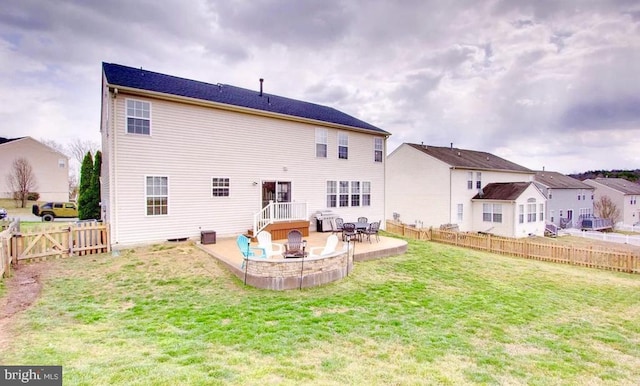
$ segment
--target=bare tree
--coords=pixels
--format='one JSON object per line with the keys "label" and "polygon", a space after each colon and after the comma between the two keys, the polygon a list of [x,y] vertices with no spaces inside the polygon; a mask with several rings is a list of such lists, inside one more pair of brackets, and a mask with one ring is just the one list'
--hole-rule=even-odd
{"label": "bare tree", "polygon": [[43,140],[42,138],[38,141],[45,145],[59,152],[68,156],[67,150],[66,150],[65,146],[59,143],[54,140],[44,139]]}
{"label": "bare tree", "polygon": [[98,143],[90,140],[81,140],[80,138],[76,138],[75,140],[68,144],[68,154],[72,157],[81,165],[87,153],[90,152],[92,156],[96,154],[100,147]]}
{"label": "bare tree", "polygon": [[617,206],[612,200],[609,196],[604,195],[594,202],[594,212],[598,217],[611,220],[614,225],[619,219],[621,215],[620,210]]}
{"label": "bare tree", "polygon": [[11,169],[11,173],[7,175],[7,183],[13,193],[14,198],[21,201],[21,206],[23,209],[26,205],[27,199],[30,192],[34,192],[37,187],[37,183],[32,167],[26,158],[21,157],[14,160]]}

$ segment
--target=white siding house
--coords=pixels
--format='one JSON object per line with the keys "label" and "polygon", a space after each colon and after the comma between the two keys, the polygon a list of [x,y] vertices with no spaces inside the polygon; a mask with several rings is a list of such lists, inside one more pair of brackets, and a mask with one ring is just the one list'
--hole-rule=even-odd
{"label": "white siding house", "polygon": [[0,198],[11,198],[13,194],[7,180],[7,176],[13,173],[12,169],[14,160],[22,157],[26,159],[31,166],[37,184],[33,191],[40,194],[40,201],[69,201],[69,158],[65,155],[50,147],[28,136],[12,139],[0,138]]}
{"label": "white siding house", "polygon": [[473,229],[502,236],[519,238],[532,235],[543,236],[545,228],[545,197],[536,185],[531,182],[518,182],[514,183],[490,183],[483,188],[483,192],[476,195],[472,200],[474,213],[482,213],[482,216],[474,216],[474,222]]}
{"label": "white siding house", "polygon": [[103,219],[110,224],[112,243],[122,245],[153,242],[170,239],[199,237],[201,231],[212,230],[220,237],[237,235],[253,228],[255,217],[269,201],[301,204],[305,211],[302,216],[315,226],[313,214],[327,208],[348,221],[364,215],[375,221],[384,219],[385,160],[387,132],[334,109],[265,93],[260,90],[249,90],[227,85],[203,83],[130,67],[104,63],[102,95],[102,183]]}
{"label": "white siding house", "polygon": [[534,171],[501,158],[489,153],[451,147],[441,147],[419,144],[403,143],[387,157],[386,218],[399,220],[408,224],[414,224],[419,227],[438,227],[445,224],[457,224],[460,231],[484,231],[488,228],[481,224],[482,214],[472,202],[472,198],[478,194],[488,183],[509,182],[529,182],[533,180]]}
{"label": "white siding house", "polygon": [[[594,203],[598,202],[603,196],[608,196],[612,201],[620,212],[620,218],[615,222],[621,222],[626,225],[633,225],[640,222],[640,184],[635,183],[621,178],[596,178],[583,181],[594,188]],[[594,214],[599,215],[599,213]]]}

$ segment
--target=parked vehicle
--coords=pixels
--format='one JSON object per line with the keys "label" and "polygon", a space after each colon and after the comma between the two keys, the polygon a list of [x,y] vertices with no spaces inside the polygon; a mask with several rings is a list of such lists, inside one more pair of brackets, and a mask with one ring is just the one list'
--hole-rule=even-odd
{"label": "parked vehicle", "polygon": [[2,208],[0,208],[0,220],[1,220],[7,217],[8,214],[7,213],[6,209]]}
{"label": "parked vehicle", "polygon": [[74,218],[78,217],[78,210],[76,204],[71,202],[48,202],[39,206],[35,203],[32,207],[32,213],[37,216],[41,217],[43,221],[52,221],[56,218]]}

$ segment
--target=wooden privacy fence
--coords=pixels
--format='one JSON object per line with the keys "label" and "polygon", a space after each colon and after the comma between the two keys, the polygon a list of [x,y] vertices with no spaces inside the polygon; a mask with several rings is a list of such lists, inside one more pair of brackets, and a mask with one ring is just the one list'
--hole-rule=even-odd
{"label": "wooden privacy fence", "polygon": [[109,228],[107,224],[96,222],[85,222],[61,225],[52,224],[35,227],[31,229],[20,231],[13,231],[5,230],[0,237],[0,257],[2,257],[4,267],[6,262],[6,269],[1,273],[8,273],[9,262],[20,262],[21,260],[42,259],[49,257],[67,257],[73,255],[86,255],[110,252]]}
{"label": "wooden privacy fence", "polygon": [[632,273],[640,274],[640,257],[638,253],[614,251],[594,248],[583,248],[570,245],[558,245],[536,242],[526,239],[514,239],[484,234],[464,233],[430,228],[426,229],[420,229],[395,222],[387,221],[386,226],[386,231],[417,240],[427,240],[494,253],[544,261]]}

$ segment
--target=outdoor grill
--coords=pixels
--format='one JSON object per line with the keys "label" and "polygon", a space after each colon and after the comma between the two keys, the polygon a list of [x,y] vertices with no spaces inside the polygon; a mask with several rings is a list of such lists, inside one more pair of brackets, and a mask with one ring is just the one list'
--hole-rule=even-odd
{"label": "outdoor grill", "polygon": [[319,211],[315,213],[314,217],[316,218],[316,232],[330,232],[334,229],[335,225],[335,219],[340,216],[330,210],[322,210],[324,211]]}

